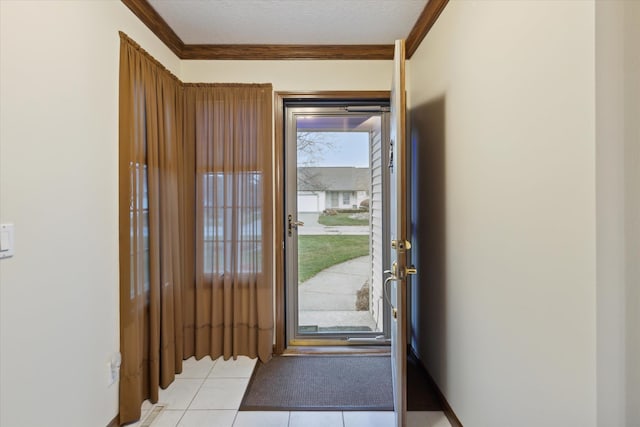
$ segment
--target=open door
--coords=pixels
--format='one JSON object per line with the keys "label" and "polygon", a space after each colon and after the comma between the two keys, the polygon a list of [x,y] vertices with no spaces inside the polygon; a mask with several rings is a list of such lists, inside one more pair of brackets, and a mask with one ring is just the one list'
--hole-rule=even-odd
{"label": "open door", "polygon": [[406,423],[406,374],[407,340],[407,274],[415,274],[415,269],[407,266],[407,252],[410,248],[407,221],[407,190],[405,128],[405,40],[398,40],[395,44],[394,62],[391,95],[390,144],[390,158],[389,162],[390,174],[390,220],[391,268],[384,273],[390,274],[385,281],[385,291],[389,291],[391,310],[391,333],[392,351],[391,357],[395,418],[397,427],[404,427]]}

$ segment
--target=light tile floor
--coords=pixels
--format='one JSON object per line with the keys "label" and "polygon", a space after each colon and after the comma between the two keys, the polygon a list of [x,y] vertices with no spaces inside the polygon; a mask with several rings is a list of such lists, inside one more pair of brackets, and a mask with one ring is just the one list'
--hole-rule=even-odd
{"label": "light tile floor", "polygon": [[[130,426],[135,427],[147,426],[152,427],[394,427],[393,412],[278,412],[274,411],[268,412],[238,411],[243,396],[254,367],[257,360],[241,356],[236,360],[225,361],[221,358],[216,360],[206,357],[197,362],[193,357],[183,362],[183,371],[166,390],[160,390],[159,401],[155,406],[146,401],[142,404],[142,420]],[[407,416],[407,427],[452,427],[442,412],[409,412]],[[155,410],[161,406],[165,408],[161,411]]]}

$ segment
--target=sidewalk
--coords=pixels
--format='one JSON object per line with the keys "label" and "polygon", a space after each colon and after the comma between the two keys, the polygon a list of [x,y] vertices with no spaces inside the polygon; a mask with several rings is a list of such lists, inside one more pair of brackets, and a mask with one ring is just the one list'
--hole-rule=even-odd
{"label": "sidewalk", "polygon": [[335,327],[339,326],[358,327],[368,327],[375,331],[375,323],[369,310],[361,311],[356,311],[355,305],[358,291],[368,279],[371,267],[369,256],[364,256],[335,265],[324,270],[305,282],[299,285],[298,303],[299,311],[299,325],[316,325],[320,327]]}
{"label": "sidewalk", "polygon": [[364,226],[325,226],[317,222],[319,213],[298,213],[298,221],[303,221],[305,226],[299,226],[298,231],[298,235],[368,235],[370,232],[370,228],[368,225]]}

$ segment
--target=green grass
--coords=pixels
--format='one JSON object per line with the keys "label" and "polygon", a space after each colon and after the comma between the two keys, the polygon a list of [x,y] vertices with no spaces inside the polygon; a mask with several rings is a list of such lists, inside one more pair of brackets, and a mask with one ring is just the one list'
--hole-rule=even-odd
{"label": "green grass", "polygon": [[352,226],[369,225],[368,212],[362,212],[367,214],[367,217],[364,219],[355,219],[350,217],[354,213],[339,213],[335,215],[329,215],[321,214],[318,219],[318,223],[327,226]]}
{"label": "green grass", "polygon": [[298,278],[299,284],[314,276],[321,271],[331,266],[359,257],[369,255],[369,235],[304,235],[298,237],[298,250],[299,254],[298,273]]}

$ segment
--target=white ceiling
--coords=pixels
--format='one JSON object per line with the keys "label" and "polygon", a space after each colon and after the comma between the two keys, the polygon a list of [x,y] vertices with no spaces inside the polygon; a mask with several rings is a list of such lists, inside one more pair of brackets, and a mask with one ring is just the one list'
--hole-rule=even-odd
{"label": "white ceiling", "polygon": [[147,0],[185,44],[328,44],[332,45],[353,44],[392,44],[394,40],[407,37],[428,0]]}

